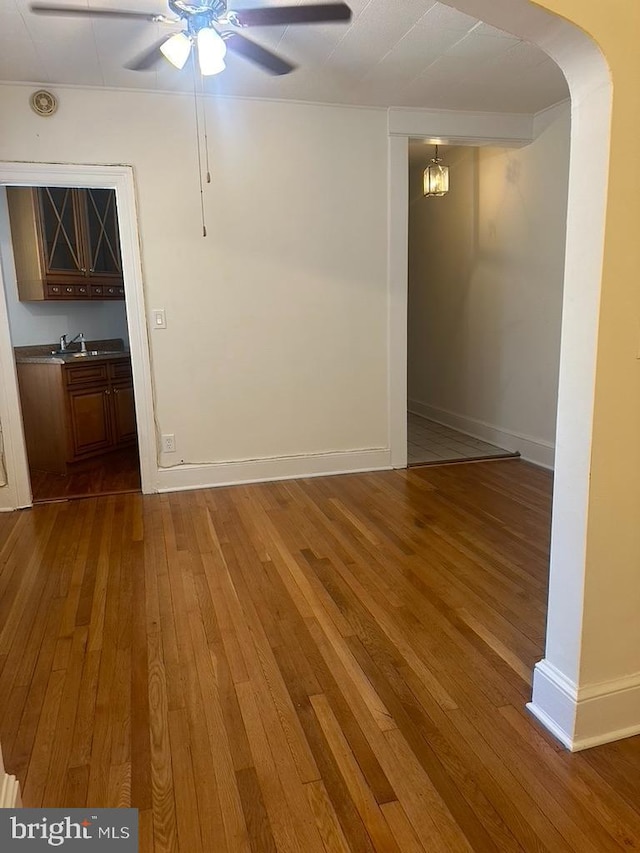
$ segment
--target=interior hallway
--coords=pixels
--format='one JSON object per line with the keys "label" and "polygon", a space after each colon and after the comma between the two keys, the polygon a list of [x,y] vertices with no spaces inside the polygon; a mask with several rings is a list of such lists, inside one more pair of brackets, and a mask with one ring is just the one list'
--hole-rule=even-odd
{"label": "interior hallway", "polygon": [[0,737],[8,771],[19,775],[25,806],[134,806],[140,809],[141,853],[356,852],[541,851],[595,853],[640,848],[640,737],[571,756],[526,713],[532,666],[543,653],[551,488],[551,474],[516,460],[495,462],[323,478],[151,496],[123,495],[44,505],[0,516]]}
{"label": "interior hallway", "polygon": [[516,457],[520,455],[475,438],[460,431],[428,419],[416,414],[409,412],[407,418],[407,447],[408,465],[441,464],[445,462],[469,461],[483,459]]}

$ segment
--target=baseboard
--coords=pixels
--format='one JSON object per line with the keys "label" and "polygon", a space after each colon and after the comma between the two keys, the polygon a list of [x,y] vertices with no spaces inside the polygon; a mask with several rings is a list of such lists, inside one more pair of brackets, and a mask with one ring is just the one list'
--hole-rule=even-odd
{"label": "baseboard", "polygon": [[6,773],[4,769],[1,750],[0,753],[0,808],[21,808],[21,801],[19,788],[19,784],[15,776]]}
{"label": "baseboard", "polygon": [[15,777],[6,773],[0,781],[0,808],[8,808],[13,809],[21,807],[19,785]]}
{"label": "baseboard", "polygon": [[555,667],[545,659],[535,665],[533,676],[533,691],[532,700],[526,707],[559,741],[569,749],[573,751],[577,700],[577,690],[575,684],[569,680]]}
{"label": "baseboard", "polygon": [[240,484],[384,470],[392,469],[390,449],[369,449],[352,451],[235,461],[222,463],[186,464],[168,468],[158,468],[157,491],[165,492],[234,485]]}
{"label": "baseboard", "polygon": [[555,449],[552,443],[527,435],[514,432],[480,420],[472,418],[416,400],[408,400],[408,411],[463,432],[468,435],[495,445],[511,452],[519,452],[523,459],[545,468],[552,470],[554,465],[554,457]]}
{"label": "baseboard", "polygon": [[528,710],[571,751],[578,751],[631,736],[640,734],[640,673],[623,678],[579,688],[546,659],[535,664],[532,701],[527,705]]}

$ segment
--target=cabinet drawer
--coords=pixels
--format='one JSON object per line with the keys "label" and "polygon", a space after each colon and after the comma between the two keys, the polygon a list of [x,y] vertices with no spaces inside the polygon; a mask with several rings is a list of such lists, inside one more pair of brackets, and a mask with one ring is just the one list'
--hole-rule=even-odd
{"label": "cabinet drawer", "polygon": [[[56,299],[73,298],[73,293],[65,292],[65,285],[59,284],[47,284],[46,289],[47,298],[52,299]],[[68,286],[73,290],[73,285]]]}
{"label": "cabinet drawer", "polygon": [[129,359],[121,359],[123,360],[114,361],[109,363],[109,378],[113,380],[130,380],[132,377],[131,363]]}
{"label": "cabinet drawer", "polygon": [[91,284],[90,286],[91,298],[107,300],[115,299],[124,300],[124,285],[108,284],[104,284]]}
{"label": "cabinet drawer", "polygon": [[47,286],[47,299],[89,299],[89,289],[87,285],[69,284],[52,284],[50,282]]}
{"label": "cabinet drawer", "polygon": [[78,365],[66,365],[64,371],[67,386],[73,386],[102,383],[106,384],[107,380],[107,364],[103,363],[82,364]]}

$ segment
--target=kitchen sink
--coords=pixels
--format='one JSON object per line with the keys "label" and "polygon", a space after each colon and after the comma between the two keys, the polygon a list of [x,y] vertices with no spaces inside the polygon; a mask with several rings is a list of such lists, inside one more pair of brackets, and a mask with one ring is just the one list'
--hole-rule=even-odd
{"label": "kitchen sink", "polygon": [[93,356],[114,355],[123,355],[125,351],[121,350],[109,351],[111,350],[100,350],[74,351],[70,352],[66,350],[62,351],[54,351],[51,353],[52,357],[73,358],[84,358]]}

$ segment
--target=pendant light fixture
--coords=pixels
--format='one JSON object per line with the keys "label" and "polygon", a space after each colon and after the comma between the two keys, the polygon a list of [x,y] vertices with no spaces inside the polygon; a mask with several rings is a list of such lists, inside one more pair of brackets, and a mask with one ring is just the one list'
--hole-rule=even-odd
{"label": "pendant light fixture", "polygon": [[440,197],[445,195],[449,190],[449,167],[441,165],[442,161],[438,154],[438,145],[435,145],[435,156],[425,170],[423,178],[424,184],[424,197]]}

